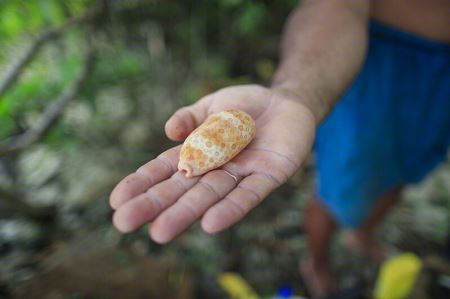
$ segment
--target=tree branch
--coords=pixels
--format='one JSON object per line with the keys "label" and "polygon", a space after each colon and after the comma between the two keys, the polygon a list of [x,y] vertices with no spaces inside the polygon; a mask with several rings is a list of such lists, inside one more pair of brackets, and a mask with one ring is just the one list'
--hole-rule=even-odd
{"label": "tree branch", "polygon": [[87,13],[81,16],[72,18],[67,21],[61,26],[58,28],[53,28],[46,31],[36,38],[32,44],[28,48],[18,60],[17,62],[12,65],[6,73],[5,77],[0,83],[0,101],[4,95],[9,88],[14,84],[21,74],[26,66],[30,63],[37,54],[43,45],[51,40],[55,39],[59,37],[66,31],[75,25],[82,23],[91,19],[96,15],[97,10],[89,10]]}
{"label": "tree branch", "polygon": [[93,67],[95,58],[94,49],[89,36],[87,38],[87,45],[84,59],[84,63],[74,81],[64,89],[58,98],[46,108],[35,125],[23,134],[10,138],[0,143],[0,157],[22,149],[30,145],[38,140],[45,135],[51,127],[58,119],[64,109],[79,93],[82,87]]}

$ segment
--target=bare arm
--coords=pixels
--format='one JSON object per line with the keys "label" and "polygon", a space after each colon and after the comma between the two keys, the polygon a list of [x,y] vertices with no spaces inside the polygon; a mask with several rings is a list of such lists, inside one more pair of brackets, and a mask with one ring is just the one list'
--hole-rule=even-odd
{"label": "bare arm", "polygon": [[274,78],[273,87],[277,89],[286,90],[295,94],[313,113],[318,124],[327,114],[333,105],[348,86],[358,71],[363,61],[367,46],[367,24],[371,2],[367,0],[306,0],[293,12],[288,21],[284,33],[281,51],[281,62]]}
{"label": "bare arm", "polygon": [[[366,23],[368,11],[368,0],[312,0],[305,2],[301,9],[294,12],[288,23],[283,45],[283,57],[272,88],[255,85],[234,86],[222,89],[204,97],[192,105],[179,109],[168,121],[165,128],[168,138],[181,142],[212,113],[230,109],[240,109],[247,112],[254,118],[257,127],[255,140],[238,155],[219,169],[207,173],[201,177],[187,178],[176,169],[179,157],[180,146],[172,148],[146,164],[120,182],[111,194],[110,203],[116,211],[113,219],[116,226],[121,232],[130,232],[149,222],[149,234],[156,242],[165,243],[179,235],[198,219],[207,233],[216,233],[226,229],[243,219],[246,215],[299,169],[311,150],[317,124],[324,117],[338,97],[348,85],[360,66],[364,56],[366,39]],[[237,179],[230,178],[229,172]],[[302,133],[293,135],[293,131]]]}

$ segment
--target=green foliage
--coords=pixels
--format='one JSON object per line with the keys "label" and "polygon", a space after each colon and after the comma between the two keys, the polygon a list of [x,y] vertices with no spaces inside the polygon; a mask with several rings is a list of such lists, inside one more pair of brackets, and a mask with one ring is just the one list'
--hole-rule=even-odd
{"label": "green foliage", "polygon": [[94,2],[91,0],[73,0],[69,1],[57,0],[12,0],[0,2],[0,42],[11,42],[25,34],[33,34],[39,32],[43,27],[50,26],[56,26],[62,23],[68,17],[81,14],[89,4]]}
{"label": "green foliage", "polygon": [[[0,124],[1,122],[0,129],[0,138],[5,138],[10,135],[13,131],[15,127],[15,124],[13,118],[8,114],[7,114],[3,116],[0,116]],[[4,106],[1,102],[0,105],[0,114],[3,109],[4,111]]]}
{"label": "green foliage", "polygon": [[[62,90],[74,77],[74,73],[80,66],[80,56],[78,47],[71,48],[63,55],[58,55],[56,47],[50,47],[49,51],[42,52],[39,58],[27,67],[17,84],[0,100],[0,138],[4,138],[14,132],[16,126],[15,122],[23,112],[40,108]],[[7,69],[12,62],[18,59],[18,53],[22,53],[35,36],[41,32],[47,27],[53,27],[61,25],[68,17],[79,15],[84,12],[92,0],[74,0],[70,1],[54,0],[16,0],[14,1],[0,1],[0,44],[5,45],[0,53],[0,69]],[[78,44],[81,35],[71,33],[69,37],[75,38]]]}
{"label": "green foliage", "polygon": [[246,2],[246,4],[240,13],[235,24],[236,31],[243,35],[253,35],[261,32],[261,27],[264,20],[267,16],[266,6],[261,3],[255,2],[257,3]]}
{"label": "green foliage", "polygon": [[[15,87],[8,91],[0,101],[0,122],[4,121],[10,123],[13,117],[17,117],[24,112],[40,109],[46,105],[64,89],[75,77],[81,63],[81,57],[78,49],[74,48],[68,48],[66,55],[53,55],[59,49],[51,47],[42,53],[41,57],[28,66]],[[8,129],[4,128],[0,131],[0,136],[3,137],[12,129],[9,125]]]}
{"label": "green foliage", "polygon": [[[163,82],[169,71],[164,64],[178,64],[176,71],[180,77],[183,103],[192,103],[205,94],[228,85],[270,80],[275,64],[261,49],[258,44],[270,36],[278,36],[285,17],[296,1],[285,0],[273,2],[263,1],[223,0],[219,1],[193,0],[175,2],[167,1],[122,0],[111,2],[111,17],[96,37],[97,57],[95,69],[77,100],[94,102],[99,91],[112,86],[123,86],[129,89],[129,95],[135,94],[134,88],[146,81]],[[16,84],[5,95],[0,101],[0,140],[17,133],[19,125],[26,128],[30,123],[24,120],[31,115],[37,115],[72,82],[81,66],[84,43],[84,28],[79,26],[66,33],[60,41],[47,45],[27,67]],[[0,2],[0,43],[6,45],[0,53],[0,68],[5,68],[17,59],[34,37],[48,27],[57,27],[70,17],[81,15],[93,4],[94,0],[18,0]],[[160,32],[159,41],[164,47],[159,57],[153,57],[148,51],[149,35],[155,28]],[[55,128],[46,139],[46,143],[70,142],[70,132]],[[251,53],[243,58],[242,53]]]}
{"label": "green foliage", "polygon": [[[48,233],[48,239],[60,241],[60,236],[53,237],[54,233],[74,231],[74,235],[84,235],[83,228],[90,232],[95,225],[111,228],[111,212],[106,200],[117,180],[172,145],[164,135],[164,122],[180,106],[193,103],[203,96],[225,86],[250,83],[269,83],[276,66],[278,42],[285,19],[298,0],[191,0],[175,1],[153,0],[109,0],[111,6],[108,17],[92,36],[97,54],[94,69],[77,97],[66,109],[60,120],[37,145],[26,149],[17,155],[5,156],[17,171],[16,187],[32,204],[53,203],[57,208],[57,222]],[[306,198],[312,196],[312,178],[309,171],[299,176],[270,200],[264,202],[265,208],[256,211],[233,231],[212,239],[197,230],[191,231],[172,246],[152,246],[149,254],[172,251],[194,267],[200,278],[196,280],[208,289],[208,279],[227,269],[238,269],[262,294],[274,294],[274,286],[296,278],[295,269],[292,264],[304,247],[304,239],[298,236],[284,238],[280,232],[296,230],[302,219],[296,211],[304,208]],[[77,25],[57,40],[47,44],[27,67],[18,80],[0,100],[0,141],[28,129],[41,114],[76,77],[84,60],[86,26]],[[47,28],[59,26],[69,18],[83,14],[95,1],[91,0],[0,0],[0,81],[5,69],[14,63],[36,36]],[[414,221],[404,226],[421,233],[429,239],[440,243],[448,232],[450,217],[446,217],[445,207],[449,207],[448,186],[450,169],[446,169],[441,185],[428,188],[440,192],[420,194],[414,201],[419,202],[432,198],[439,199],[437,210],[423,205],[408,213]],[[147,244],[148,234],[128,236],[121,241],[129,239],[136,250]],[[283,238],[275,248],[274,238]],[[71,207],[76,207],[76,213],[69,215]],[[389,230],[395,240],[396,230]],[[102,203],[105,211],[97,212]],[[100,243],[95,237],[95,248]],[[23,167],[15,159],[28,166]]]}

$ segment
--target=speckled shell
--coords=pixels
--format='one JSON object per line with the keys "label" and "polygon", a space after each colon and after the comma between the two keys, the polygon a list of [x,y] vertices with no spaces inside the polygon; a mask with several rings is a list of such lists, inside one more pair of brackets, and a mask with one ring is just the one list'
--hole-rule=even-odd
{"label": "speckled shell", "polygon": [[186,177],[191,177],[201,175],[211,170],[221,166],[233,158],[249,144],[255,136],[256,130],[255,123],[251,116],[244,112],[239,110],[227,110],[212,115],[201,125],[190,134],[186,139],[181,149],[178,170],[186,172]]}

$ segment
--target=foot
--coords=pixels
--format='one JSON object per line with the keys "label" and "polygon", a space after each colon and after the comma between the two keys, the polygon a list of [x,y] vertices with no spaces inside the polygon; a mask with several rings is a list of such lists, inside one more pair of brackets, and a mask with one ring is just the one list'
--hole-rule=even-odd
{"label": "foot", "polygon": [[333,293],[337,290],[336,283],[328,266],[324,265],[318,265],[310,258],[305,258],[300,262],[299,269],[302,276],[313,299],[314,298],[323,298]]}
{"label": "foot", "polygon": [[386,259],[387,255],[387,251],[385,245],[372,234],[367,234],[359,232],[347,232],[345,236],[345,244],[347,248],[357,254],[369,257],[374,263],[380,264]]}

